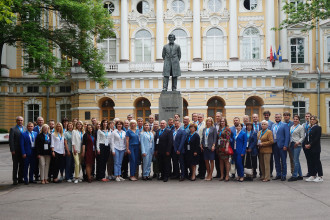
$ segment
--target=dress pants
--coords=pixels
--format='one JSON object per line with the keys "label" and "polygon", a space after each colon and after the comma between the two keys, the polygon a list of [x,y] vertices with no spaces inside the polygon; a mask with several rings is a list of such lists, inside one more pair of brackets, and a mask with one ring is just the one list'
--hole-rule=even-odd
{"label": "dress pants", "polygon": [[[106,160],[106,164],[108,176],[113,176],[114,174],[114,160],[113,156],[109,156],[107,162]],[[109,155],[113,153],[112,152],[109,148]]]}
{"label": "dress pants", "polygon": [[50,161],[51,157],[50,155],[40,155],[39,163],[40,175],[41,180],[45,180],[44,179],[48,178],[49,168]]}
{"label": "dress pants", "polygon": [[260,153],[259,156],[259,162],[261,170],[262,175],[261,178],[266,180],[270,180],[270,160],[271,154],[269,153]]}
{"label": "dress pants", "polygon": [[105,146],[104,144],[100,144],[100,155],[98,155],[99,160],[98,158],[96,169],[96,179],[100,180],[104,178],[106,174],[105,174],[110,153],[110,146]]}
{"label": "dress pants", "polygon": [[308,174],[309,174],[313,171],[310,170],[311,166],[311,165],[309,164],[311,160],[310,156],[311,158],[311,154],[309,149],[306,149],[304,144],[302,145],[303,149],[307,163]]}
{"label": "dress pants", "polygon": [[153,165],[153,173],[158,175],[160,171],[159,170],[159,165],[158,161],[157,156],[154,155],[152,160],[153,164],[152,167]]}
{"label": "dress pants", "polygon": [[240,177],[244,177],[244,173],[243,158],[241,155],[242,154],[237,153],[235,149],[234,155],[236,164],[237,174]]}
{"label": "dress pants", "polygon": [[128,154],[124,154],[123,161],[122,159],[121,172],[123,177],[127,177],[128,175],[128,170],[129,158]]}
{"label": "dress pants", "polygon": [[313,176],[321,176],[319,177],[323,176],[323,170],[322,165],[320,159],[320,152],[310,152],[310,169],[311,171],[310,175]]}
{"label": "dress pants", "polygon": [[204,154],[202,151],[199,158],[198,176],[199,175],[201,177],[205,177],[206,171],[206,167],[204,158]]}
{"label": "dress pants", "polygon": [[175,151],[174,153],[173,151],[172,155],[173,167],[173,176],[177,176],[176,177],[180,175],[182,177],[186,176],[185,175],[185,169],[184,154],[182,153],[181,152],[178,156]]}
{"label": "dress pants", "polygon": [[114,164],[114,176],[120,176],[121,174],[122,167],[122,163],[125,152],[125,150],[119,150],[115,148],[114,147],[115,152],[115,156],[113,156]]}
{"label": "dress pants", "polygon": [[129,149],[131,153],[129,156],[130,168],[130,176],[135,176],[135,174],[138,164],[139,149],[139,145],[131,145],[130,144]]}
{"label": "dress pants", "polygon": [[58,177],[59,172],[64,163],[64,158],[63,154],[58,154],[60,153],[55,152],[54,162],[53,173],[53,179],[57,179]]}
{"label": "dress pants", "polygon": [[142,162],[143,168],[143,177],[149,177],[150,175],[151,169],[151,165],[153,154],[153,150],[154,149],[151,148],[147,149],[147,150],[145,158],[142,154],[143,164]]}
{"label": "dress pants", "polygon": [[290,170],[292,175],[294,171],[294,165],[295,167],[294,162],[294,156],[293,149],[292,151],[290,147],[288,147],[287,150],[288,156],[289,154],[290,164]]}
{"label": "dress pants", "polygon": [[81,166],[81,153],[77,153],[75,156],[73,153],[74,163],[74,173],[75,179],[78,179],[79,177]]}
{"label": "dress pants", "polygon": [[[25,159],[24,160],[24,182],[26,183],[33,181],[33,178],[35,166],[35,158],[34,151],[31,155],[27,155]],[[28,177],[29,174],[29,179]]]}
{"label": "dress pants", "polygon": [[256,176],[257,175],[258,161],[258,155],[254,155],[256,156],[251,156],[252,160],[253,175]]}
{"label": "dress pants", "polygon": [[12,155],[13,167],[12,177],[13,181],[17,181],[19,182],[23,181],[24,164],[24,160],[23,160],[21,152],[15,151],[15,153],[16,154]]}
{"label": "dress pants", "polygon": [[66,153],[65,158],[65,179],[67,180],[71,179],[72,181],[73,177],[74,167],[74,161],[73,154],[74,153],[70,152],[70,156],[69,157]]}
{"label": "dress pants", "polygon": [[294,170],[292,174],[293,177],[302,176],[302,172],[299,159],[300,153],[302,147],[300,146],[296,146],[298,147],[294,148],[295,143],[293,142],[291,142],[290,146],[290,150],[293,154],[294,160],[293,158],[294,162]]}
{"label": "dress pants", "polygon": [[276,176],[279,177],[286,177],[287,173],[287,164],[286,162],[287,152],[282,149],[284,148],[280,148],[276,145],[278,144],[276,143],[274,144],[273,145],[273,151],[275,163],[276,172]]}
{"label": "dress pants", "polygon": [[215,167],[217,172],[216,176],[220,176],[219,177],[221,176],[220,163],[219,157],[216,155],[215,158]]}
{"label": "dress pants", "polygon": [[168,178],[170,174],[170,169],[171,157],[166,155],[167,154],[159,153],[158,154],[158,160],[160,172],[162,177],[164,178]]}

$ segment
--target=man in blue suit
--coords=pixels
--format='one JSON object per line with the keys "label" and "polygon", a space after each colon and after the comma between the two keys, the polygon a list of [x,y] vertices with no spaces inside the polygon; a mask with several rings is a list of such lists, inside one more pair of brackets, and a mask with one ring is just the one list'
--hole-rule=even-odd
{"label": "man in blue suit", "polygon": [[[171,178],[175,179],[180,178],[180,181],[183,181],[185,177],[184,155],[184,145],[187,134],[180,126],[180,122],[179,120],[175,120],[174,124],[173,137],[173,149],[172,153],[173,171],[173,177]],[[179,163],[180,165],[180,171],[179,168]]]}
{"label": "man in blue suit", "polygon": [[[240,118],[238,117],[234,117],[233,122],[234,124],[231,128],[230,126],[231,134],[230,143],[232,147],[234,146],[234,142],[236,134],[236,128],[240,123]],[[232,164],[235,164],[235,157],[233,157],[232,162]],[[235,174],[232,174],[232,178],[235,178]]]}
{"label": "man in blue suit", "polygon": [[289,128],[286,123],[280,121],[283,119],[281,114],[277,113],[275,116],[275,122],[272,127],[274,143],[273,146],[273,152],[275,163],[276,173],[276,177],[272,180],[276,180],[281,179],[281,181],[286,181],[287,169],[286,159],[287,155],[287,150],[290,138]]}
{"label": "man in blue suit", "polygon": [[[37,182],[33,180],[33,176],[35,167],[36,158],[35,147],[35,141],[38,133],[33,131],[34,126],[32,122],[29,122],[27,126],[27,131],[23,132],[20,138],[20,141],[22,156],[24,160],[24,181],[27,186],[30,183],[35,183]],[[29,174],[29,180],[28,177],[28,172]]]}
{"label": "man in blue suit", "polygon": [[44,123],[44,121],[43,117],[39,116],[37,119],[37,127],[36,125],[33,129],[34,132],[38,132],[36,133],[39,134]]}
{"label": "man in blue suit", "polygon": [[[290,120],[291,114],[290,112],[286,111],[284,112],[283,113],[283,117],[284,121],[287,125],[289,127],[289,131],[292,126],[294,121]],[[293,153],[290,148],[289,146],[287,150],[287,151],[289,155],[290,161],[291,174],[293,174],[294,168]]]}

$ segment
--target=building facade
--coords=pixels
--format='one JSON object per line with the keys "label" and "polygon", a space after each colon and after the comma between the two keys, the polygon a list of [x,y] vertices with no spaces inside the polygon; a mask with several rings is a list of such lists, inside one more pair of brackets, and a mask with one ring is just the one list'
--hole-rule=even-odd
{"label": "building facade", "polygon": [[[150,113],[158,114],[158,101],[162,87],[162,48],[167,42],[167,36],[171,33],[176,34],[176,43],[180,45],[182,53],[181,64],[182,75],[178,81],[178,90],[182,92],[184,115],[190,115],[195,112],[201,112],[208,116],[214,117],[217,111],[222,111],[230,123],[235,116],[251,115],[255,113],[261,114],[265,109],[272,112],[272,120],[275,113],[286,111],[304,116],[305,112],[318,113],[318,81],[320,84],[320,121],[324,133],[330,133],[330,21],[321,21],[318,30],[302,33],[299,24],[280,31],[270,30],[279,24],[287,16],[279,9],[284,5],[281,0],[120,0],[103,1],[114,21],[116,38],[107,39],[97,45],[105,54],[104,63],[110,83],[109,87],[103,88],[97,83],[88,79],[83,70],[77,65],[78,61],[62,56],[72,62],[71,72],[65,81],[50,87],[49,118],[59,121],[64,117],[73,118],[89,121],[92,116],[99,120],[117,117],[123,119],[131,112],[137,117],[147,118]],[[39,85],[40,81],[35,74],[22,72],[23,55],[21,49],[6,46],[4,50],[0,99],[0,128],[8,128],[12,126],[17,115],[23,115],[26,122],[35,120],[39,115],[46,116],[46,88]],[[276,52],[281,45],[282,62],[276,61],[274,67],[269,60],[270,48]],[[61,25],[60,19],[55,15],[49,14],[49,22],[55,25]],[[320,82],[318,79],[317,65],[321,73]],[[62,55],[57,51],[58,56]]]}

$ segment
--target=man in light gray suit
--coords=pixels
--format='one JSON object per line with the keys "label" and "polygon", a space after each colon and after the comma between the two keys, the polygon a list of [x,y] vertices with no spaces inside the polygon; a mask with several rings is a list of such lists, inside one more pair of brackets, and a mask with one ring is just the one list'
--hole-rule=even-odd
{"label": "man in light gray suit", "polygon": [[172,91],[176,91],[177,87],[177,77],[181,76],[180,64],[181,54],[181,50],[179,45],[175,44],[174,45],[175,38],[176,40],[175,35],[171,34],[168,37],[169,43],[163,47],[162,56],[164,60],[163,75],[164,76],[163,83],[163,91],[167,91],[168,87],[169,77],[172,76]]}
{"label": "man in light gray suit", "polygon": [[11,150],[13,165],[13,171],[12,175],[13,181],[13,185],[17,185],[17,183],[23,183],[23,179],[24,161],[22,157],[21,151],[20,140],[21,133],[25,132],[26,130],[23,125],[24,120],[22,116],[16,116],[16,123],[18,124],[10,129],[9,140],[10,152]]}

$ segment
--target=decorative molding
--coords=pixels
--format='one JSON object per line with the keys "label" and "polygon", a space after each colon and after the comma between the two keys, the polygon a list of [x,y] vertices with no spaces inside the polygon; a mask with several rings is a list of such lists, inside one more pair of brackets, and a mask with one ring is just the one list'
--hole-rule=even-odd
{"label": "decorative molding", "polygon": [[228,109],[245,109],[246,107],[247,106],[243,105],[229,106],[227,105],[223,108]]}
{"label": "decorative molding", "polygon": [[305,102],[305,112],[309,112],[309,108],[310,102],[309,98],[304,97],[302,94],[295,94],[295,95],[292,100],[292,102],[297,101],[301,101]]}
{"label": "decorative molding", "polygon": [[113,110],[134,110],[135,107],[133,106],[127,107],[117,106],[112,107],[115,109]]}
{"label": "decorative molding", "polygon": [[228,100],[228,94],[227,92],[221,93],[217,91],[216,92],[210,93],[205,93],[204,98],[205,102],[207,100],[207,96],[210,97],[212,97],[217,96],[221,98],[226,97],[223,99]]}
{"label": "decorative molding", "polygon": [[196,109],[200,110],[202,109],[203,110],[208,109],[208,106],[188,106],[188,108],[187,106],[188,110],[198,110]]}
{"label": "decorative molding", "polygon": [[70,111],[79,110],[100,110],[100,108],[98,107],[75,107],[70,109],[72,110]]}
{"label": "decorative molding", "polygon": [[238,21],[264,21],[264,16],[238,16]]}
{"label": "decorative molding", "polygon": [[262,99],[262,98],[259,96],[264,95],[264,99],[268,98],[267,97],[267,93],[265,92],[258,92],[254,90],[255,91],[253,91],[249,93],[245,93],[247,92],[242,93],[243,95],[242,94],[242,99],[246,99],[253,96],[256,96]]}
{"label": "decorative molding", "polygon": [[244,0],[239,0],[239,12],[247,12],[251,13],[258,12],[262,12],[263,8],[262,3],[264,1],[260,0],[257,0],[257,5],[255,9],[253,10],[247,10],[244,6]]}

